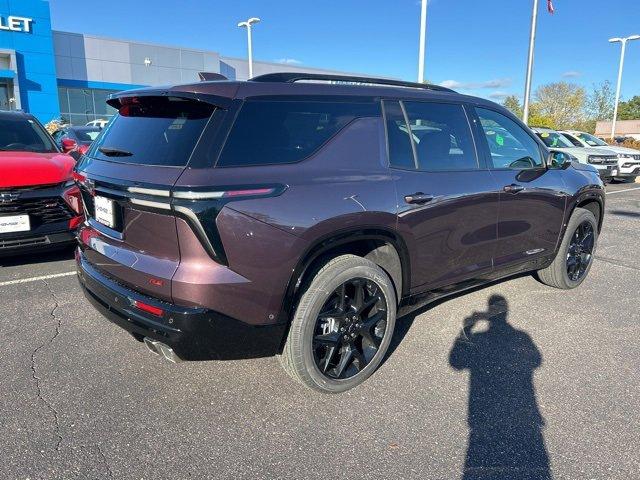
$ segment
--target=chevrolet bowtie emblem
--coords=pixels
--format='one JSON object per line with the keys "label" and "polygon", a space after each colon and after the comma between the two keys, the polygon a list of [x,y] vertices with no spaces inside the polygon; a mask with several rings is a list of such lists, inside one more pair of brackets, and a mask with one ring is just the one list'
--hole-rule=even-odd
{"label": "chevrolet bowtie emblem", "polygon": [[1,194],[0,192],[0,203],[9,203],[14,201],[18,199],[20,195],[17,193],[6,192],[2,192]]}

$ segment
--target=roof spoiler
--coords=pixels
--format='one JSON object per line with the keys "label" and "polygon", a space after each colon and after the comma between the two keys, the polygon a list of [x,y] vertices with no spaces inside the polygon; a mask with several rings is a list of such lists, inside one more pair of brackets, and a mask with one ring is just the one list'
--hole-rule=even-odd
{"label": "roof spoiler", "polygon": [[209,72],[199,72],[198,75],[200,81],[222,81],[227,80],[229,79],[225,76],[219,73]]}
{"label": "roof spoiler", "polygon": [[248,81],[255,82],[294,83],[302,80],[325,81],[379,85],[395,86],[400,87],[424,89],[436,91],[449,92],[456,92],[448,88],[437,85],[422,83],[409,82],[398,80],[381,78],[357,76],[327,74],[296,72],[283,72],[279,73],[273,73],[257,76]]}

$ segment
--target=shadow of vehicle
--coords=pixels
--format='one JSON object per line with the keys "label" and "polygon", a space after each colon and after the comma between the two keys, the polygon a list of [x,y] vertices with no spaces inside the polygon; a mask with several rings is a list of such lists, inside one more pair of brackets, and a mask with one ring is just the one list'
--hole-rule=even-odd
{"label": "shadow of vehicle", "polygon": [[68,260],[72,260],[74,257],[75,245],[70,245],[68,246],[62,246],[49,250],[36,253],[22,253],[4,257],[0,256],[0,267],[9,267],[42,263],[54,262]]}
{"label": "shadow of vehicle", "polygon": [[640,218],[640,212],[627,211],[623,210],[612,210],[607,214],[612,215],[621,216],[633,218]]}
{"label": "shadow of vehicle", "polygon": [[544,480],[552,478],[549,461],[543,435],[544,420],[538,408],[533,381],[533,372],[542,364],[542,355],[528,334],[515,328],[507,322],[508,306],[506,299],[499,295],[491,295],[487,311],[476,312],[464,319],[463,326],[450,352],[449,363],[456,371],[469,370],[468,424],[469,428],[469,438],[462,480],[489,479],[527,479]]}

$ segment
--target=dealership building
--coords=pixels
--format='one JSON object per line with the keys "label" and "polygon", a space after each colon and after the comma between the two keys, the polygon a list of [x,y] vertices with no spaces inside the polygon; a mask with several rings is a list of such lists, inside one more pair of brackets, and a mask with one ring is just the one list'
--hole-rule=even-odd
{"label": "dealership building", "polygon": [[[45,0],[0,0],[0,110],[23,110],[31,113],[44,123],[59,118],[76,125],[83,125],[92,120],[109,118],[115,112],[105,102],[108,95],[114,92],[133,88],[198,81],[200,72],[219,73],[232,80],[245,80],[249,77],[247,60],[226,57],[217,52],[100,37],[88,34],[56,31],[52,29],[49,2]],[[292,65],[254,61],[253,68],[255,75],[280,71],[299,71],[325,73],[341,73],[334,71],[314,69]],[[239,33],[239,41],[245,38]]]}

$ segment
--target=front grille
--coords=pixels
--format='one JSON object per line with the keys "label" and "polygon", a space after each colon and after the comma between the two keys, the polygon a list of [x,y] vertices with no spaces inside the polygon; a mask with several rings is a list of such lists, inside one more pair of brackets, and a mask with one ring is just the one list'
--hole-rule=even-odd
{"label": "front grille", "polygon": [[617,162],[617,157],[611,156],[590,155],[588,158],[589,163],[593,164],[604,165],[617,165],[618,161]]}
{"label": "front grille", "polygon": [[0,216],[23,215],[28,213],[30,220],[32,229],[40,226],[67,220],[69,220],[74,217],[74,213],[70,209],[61,197],[40,197],[36,198],[19,199],[5,203],[0,203]]}

